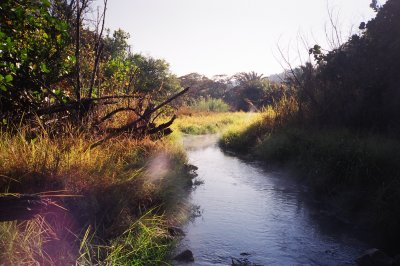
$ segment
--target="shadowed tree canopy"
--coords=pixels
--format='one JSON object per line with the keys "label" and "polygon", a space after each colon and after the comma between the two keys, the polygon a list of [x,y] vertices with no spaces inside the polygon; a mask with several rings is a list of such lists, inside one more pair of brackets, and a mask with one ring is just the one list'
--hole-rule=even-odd
{"label": "shadowed tree canopy", "polygon": [[376,17],[367,23],[362,23],[361,27],[362,31],[360,35],[354,35],[345,43],[338,48],[325,54],[315,49],[309,49],[318,60],[315,67],[310,65],[302,67],[303,71],[298,75],[303,85],[299,87],[300,103],[304,105],[303,109],[308,111],[307,117],[312,119],[311,123],[329,125],[344,126],[362,130],[366,129],[388,133],[400,132],[400,77],[399,73],[400,65],[400,2],[395,0],[389,0],[382,6],[378,6],[375,0],[371,5],[377,12]]}

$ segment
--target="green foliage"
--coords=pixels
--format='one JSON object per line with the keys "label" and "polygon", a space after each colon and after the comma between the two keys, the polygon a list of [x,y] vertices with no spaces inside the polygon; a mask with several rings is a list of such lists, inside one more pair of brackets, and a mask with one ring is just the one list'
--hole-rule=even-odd
{"label": "green foliage", "polygon": [[291,94],[285,84],[280,84],[270,81],[262,75],[254,72],[247,73],[243,72],[230,77],[223,75],[219,75],[215,76],[211,79],[197,73],[192,73],[179,78],[182,86],[185,87],[190,87],[191,89],[187,96],[186,104],[190,103],[192,99],[210,98],[221,99],[231,107],[229,109],[247,111],[254,111],[277,102],[285,95]]}
{"label": "green foliage", "polygon": [[153,57],[146,57],[140,54],[136,54],[132,57],[132,61],[138,68],[138,72],[134,81],[134,87],[136,91],[148,94],[153,93],[155,97],[153,98],[156,100],[165,99],[165,97],[169,96],[175,93],[181,89],[181,87],[177,78],[174,74],[172,74],[169,68],[169,64],[165,60],[152,58]]}
{"label": "green foliage", "polygon": [[382,7],[378,8],[375,0],[373,6],[377,12],[376,18],[359,26],[363,29],[361,35],[354,35],[345,43],[336,49],[322,54],[322,48],[317,45],[310,49],[310,53],[314,55],[316,66],[309,64],[301,67],[301,71],[297,73],[297,79],[301,84],[295,83],[300,110],[301,124],[320,125],[352,128],[359,131],[373,131],[394,136],[400,132],[400,111],[398,103],[400,99],[398,70],[400,66],[400,30],[398,26],[400,22],[400,2],[395,0],[389,0]]}
{"label": "green foliage", "polygon": [[51,85],[70,72],[70,67],[65,49],[68,44],[68,25],[50,14],[51,3],[47,0],[39,1],[13,1],[5,0],[0,5],[0,99],[1,103],[0,108],[1,116],[16,115],[28,110],[36,108],[53,96],[49,91]]}
{"label": "green foliage", "polygon": [[115,31],[114,30],[112,38],[108,34],[104,39],[104,48],[103,57],[108,58],[121,58],[126,59],[129,55],[129,45],[127,41],[128,41],[130,37],[129,33],[126,32],[121,29],[119,29]]}
{"label": "green foliage", "polygon": [[[173,239],[167,235],[165,217],[154,213],[138,220],[142,212],[156,207],[160,214],[167,210],[166,206],[173,205],[161,190],[169,190],[170,183],[181,190],[186,189],[191,180],[184,166],[186,158],[182,150],[166,142],[155,142],[147,138],[135,139],[131,135],[119,138],[117,142],[104,144],[98,149],[88,149],[102,134],[91,134],[84,123],[91,125],[94,120],[118,105],[107,101],[100,109],[99,100],[92,101],[94,97],[122,95],[121,106],[127,95],[133,97],[126,100],[129,114],[124,113],[112,120],[105,122],[102,126],[119,126],[127,120],[136,119],[147,106],[166,99],[181,88],[177,79],[170,71],[168,63],[162,60],[131,53],[128,43],[129,34],[121,30],[115,31],[112,36],[101,36],[85,24],[85,16],[92,1],[80,1],[82,10],[81,22],[77,20],[77,1],[57,0],[52,1],[5,0],[0,3],[0,175],[4,177],[0,185],[0,190],[18,193],[41,193],[45,191],[58,191],[71,193],[68,197],[56,200],[58,205],[67,208],[68,212],[43,213],[43,217],[24,223],[14,222],[0,223],[0,262],[12,265],[57,265],[74,264],[79,255],[78,264],[133,265],[160,265],[168,260],[167,256]],[[152,157],[161,156],[165,163],[162,176],[150,171]],[[79,232],[87,227],[97,229],[93,232]],[[83,243],[78,251],[76,244],[80,239]]]}
{"label": "green foliage", "polygon": [[[74,108],[77,100],[85,100],[106,95],[125,94],[136,96],[146,102],[161,102],[181,89],[177,77],[170,72],[168,63],[162,60],[131,53],[128,43],[129,34],[120,29],[105,37],[85,26],[84,22],[77,27],[75,1],[70,2],[65,0],[50,1],[44,0],[31,2],[26,0],[16,1],[5,0],[0,5],[0,121],[4,119],[15,124],[20,123],[21,117],[27,117],[31,118],[37,114],[45,120],[53,120],[57,117],[50,111],[67,104]],[[80,107],[79,116],[93,110],[92,103],[86,103]],[[59,117],[76,118],[76,110],[68,110],[67,117],[65,112]],[[84,15],[91,1],[87,1],[82,5]],[[74,56],[79,46],[79,63]],[[78,42],[76,32],[76,28],[80,28],[80,38]],[[138,108],[138,112],[147,105],[143,102]],[[79,85],[77,80],[79,75]]]}
{"label": "green foliage", "polygon": [[224,75],[215,76],[211,79],[203,75],[196,73],[192,73],[178,78],[182,87],[190,87],[190,90],[186,96],[185,100],[188,104],[191,100],[196,100],[199,98],[208,98],[223,99],[225,96],[229,88],[233,86],[231,83],[231,78]]}
{"label": "green foliage", "polygon": [[204,98],[200,98],[200,99],[196,101],[192,104],[189,107],[195,111],[200,112],[225,112],[229,111],[230,108],[228,104],[226,104],[223,100],[219,99],[210,98],[206,99]]}

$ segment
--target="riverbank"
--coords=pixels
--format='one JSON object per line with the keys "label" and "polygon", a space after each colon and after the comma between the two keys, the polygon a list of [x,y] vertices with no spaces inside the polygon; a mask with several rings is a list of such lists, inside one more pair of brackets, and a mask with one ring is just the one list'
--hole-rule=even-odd
{"label": "riverbank", "polygon": [[316,197],[323,199],[335,215],[339,217],[374,231],[377,236],[382,247],[396,255],[399,251],[394,244],[400,235],[400,230],[397,226],[400,222],[400,212],[398,208],[400,201],[400,167],[398,163],[400,158],[400,141],[374,135],[359,135],[347,130],[317,129],[308,129],[292,127],[275,127],[273,117],[267,116],[249,125],[238,128],[229,129],[221,138],[220,145],[225,149],[250,154],[266,164],[275,164],[288,166],[301,176],[303,181],[311,187]]}
{"label": "riverbank", "polygon": [[27,130],[20,130],[18,134],[11,135],[5,132],[0,133],[0,188],[3,195],[17,196],[21,193],[38,196],[45,202],[34,219],[23,221],[0,221],[0,261],[8,265],[32,264],[63,265],[71,264],[86,265],[158,265],[168,263],[174,240],[168,231],[169,226],[179,224],[186,214],[181,209],[180,200],[186,196],[192,184],[193,170],[187,166],[186,155],[181,146],[168,139],[155,141],[150,139],[137,140],[126,137],[120,137],[93,149],[87,148],[95,141],[92,135],[71,131],[62,138],[53,139],[43,132],[32,139]]}
{"label": "riverbank", "polygon": [[32,264],[66,264],[73,263],[89,265],[100,263],[107,265],[123,265],[127,264],[142,265],[157,265],[170,262],[174,240],[167,228],[182,224],[190,213],[186,208],[185,201],[192,185],[193,167],[188,166],[186,154],[181,144],[182,133],[200,134],[220,131],[228,126],[251,118],[255,114],[237,113],[198,113],[187,116],[180,116],[173,125],[173,134],[161,140],[153,140],[149,138],[138,140],[123,136],[93,149],[88,148],[95,140],[95,136],[70,130],[62,138],[56,139],[49,136],[43,131],[33,138],[27,129],[21,129],[18,134],[9,134],[3,131],[0,135],[0,190],[3,196],[26,194],[38,196],[49,203],[34,219],[23,221],[12,221],[0,222],[0,239],[1,261],[11,265],[18,264],[22,261]]}

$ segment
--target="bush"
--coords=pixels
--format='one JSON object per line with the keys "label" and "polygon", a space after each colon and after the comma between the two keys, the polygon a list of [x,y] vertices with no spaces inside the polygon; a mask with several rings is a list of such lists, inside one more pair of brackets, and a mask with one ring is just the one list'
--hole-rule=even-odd
{"label": "bush", "polygon": [[200,98],[200,99],[196,101],[192,104],[191,103],[190,108],[197,112],[228,112],[230,108],[228,104],[226,104],[223,100],[219,99],[209,98]]}

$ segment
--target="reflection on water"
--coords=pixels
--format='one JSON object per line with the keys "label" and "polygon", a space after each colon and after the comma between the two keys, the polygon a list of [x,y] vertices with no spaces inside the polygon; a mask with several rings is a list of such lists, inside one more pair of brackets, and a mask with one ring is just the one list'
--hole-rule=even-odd
{"label": "reflection on water", "polygon": [[314,208],[312,203],[306,202],[307,196],[306,188],[298,184],[292,179],[286,177],[283,173],[267,171],[254,163],[245,162],[235,157],[224,154],[216,144],[217,136],[189,136],[184,139],[185,148],[187,147],[190,163],[197,166],[199,177],[206,182],[191,193],[191,202],[195,205],[199,205],[202,212],[201,216],[188,223],[184,231],[187,233],[178,250],[189,249],[194,253],[195,261],[194,265],[229,265],[232,258],[245,258],[257,265],[354,265],[354,259],[366,249],[366,245],[351,237],[351,231],[342,224],[327,217],[318,208]]}

